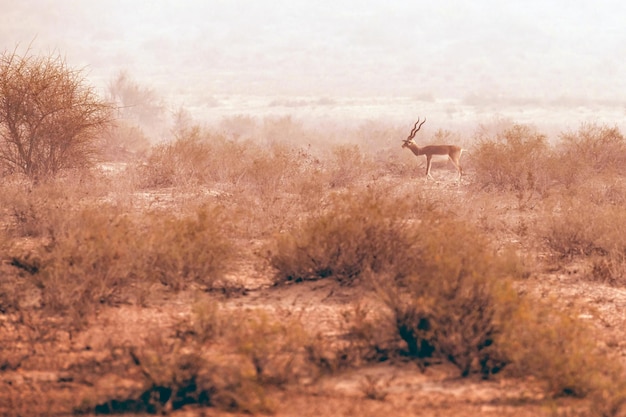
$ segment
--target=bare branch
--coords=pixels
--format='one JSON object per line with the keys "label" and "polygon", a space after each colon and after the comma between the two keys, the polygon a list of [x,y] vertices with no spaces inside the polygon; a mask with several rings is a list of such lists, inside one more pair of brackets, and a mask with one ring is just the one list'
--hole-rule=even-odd
{"label": "bare branch", "polygon": [[95,138],[112,120],[112,107],[97,96],[92,87],[85,84],[81,71],[69,68],[62,57],[53,55],[43,56],[26,55],[21,57],[14,51],[0,55],[0,168],[5,172],[20,172],[34,179],[54,175],[63,169],[86,165],[89,159]]}

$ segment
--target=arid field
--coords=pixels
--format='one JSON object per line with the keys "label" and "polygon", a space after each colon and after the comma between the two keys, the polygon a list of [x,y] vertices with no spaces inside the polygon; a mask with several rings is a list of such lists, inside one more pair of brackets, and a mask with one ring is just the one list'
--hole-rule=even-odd
{"label": "arid field", "polygon": [[626,140],[616,127],[586,124],[551,138],[531,126],[508,123],[479,127],[465,136],[440,129],[434,137],[416,137],[417,144],[445,143],[464,147],[462,180],[449,162],[433,162],[433,180],[425,179],[425,160],[400,147],[409,129],[372,125],[318,132],[288,117],[262,120],[242,117],[228,121],[230,127],[247,122],[244,136],[226,128],[183,124],[173,131],[171,141],[150,146],[143,140],[110,140],[103,145],[100,162],[92,167],[64,172],[52,179],[33,182],[17,174],[5,176],[0,183],[0,254],[0,414],[18,416],[111,414],[330,416],[430,416],[609,416],[625,414],[626,296]]}

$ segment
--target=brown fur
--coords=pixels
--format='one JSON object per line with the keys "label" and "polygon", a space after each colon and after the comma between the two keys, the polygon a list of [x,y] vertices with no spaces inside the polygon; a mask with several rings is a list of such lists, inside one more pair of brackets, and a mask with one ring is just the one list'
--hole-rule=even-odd
{"label": "brown fur", "polygon": [[433,155],[447,155],[450,162],[454,165],[458,172],[459,176],[458,178],[461,179],[463,172],[459,161],[461,156],[462,150],[459,146],[451,145],[431,145],[419,148],[413,139],[407,139],[401,147],[410,149],[416,156],[426,155],[427,160],[426,175],[428,178],[432,178],[430,172]]}

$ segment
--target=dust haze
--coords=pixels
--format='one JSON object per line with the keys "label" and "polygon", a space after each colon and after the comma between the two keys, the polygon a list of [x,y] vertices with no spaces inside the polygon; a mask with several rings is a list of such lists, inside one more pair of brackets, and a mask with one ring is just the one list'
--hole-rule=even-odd
{"label": "dust haze", "polygon": [[242,0],[184,1],[115,0],[104,2],[34,0],[28,1],[4,0],[0,29],[3,50],[31,48],[34,53],[55,51],[65,56],[69,64],[87,70],[88,80],[104,92],[110,80],[123,71],[145,87],[153,89],[170,109],[184,106],[195,119],[209,121],[240,114],[259,116],[287,114],[306,119],[372,119],[408,124],[418,114],[427,115],[436,126],[474,125],[498,117],[545,127],[594,122],[621,125],[626,107],[626,65],[620,54],[626,49],[626,33],[622,26],[626,5],[619,1],[583,2],[500,2],[491,0],[422,2],[296,1],[250,1]]}
{"label": "dust haze", "polygon": [[[426,1],[110,0],[0,0],[0,45],[8,57],[0,65],[0,416],[121,414],[411,417],[422,414],[453,417],[626,416],[626,137],[625,4],[614,1]],[[64,65],[38,77],[42,61],[11,66],[26,55],[63,57],[99,93],[96,100],[67,77]],[[400,146],[413,125],[417,135],[407,151]],[[427,163],[437,153],[449,161]]]}

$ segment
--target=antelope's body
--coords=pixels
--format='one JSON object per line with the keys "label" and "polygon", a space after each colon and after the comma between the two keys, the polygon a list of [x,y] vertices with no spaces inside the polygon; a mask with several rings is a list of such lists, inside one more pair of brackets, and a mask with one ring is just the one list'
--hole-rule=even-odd
{"label": "antelope's body", "polygon": [[447,156],[449,161],[452,163],[458,172],[458,179],[461,179],[463,172],[459,161],[461,156],[462,150],[459,146],[453,145],[431,145],[420,147],[414,141],[415,134],[419,131],[425,120],[419,125],[419,118],[409,135],[401,147],[410,149],[416,156],[425,155],[427,159],[426,176],[428,178],[433,179],[430,173],[433,155]]}

